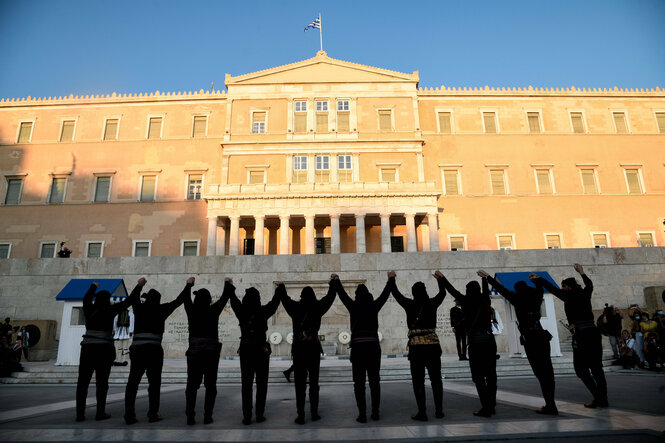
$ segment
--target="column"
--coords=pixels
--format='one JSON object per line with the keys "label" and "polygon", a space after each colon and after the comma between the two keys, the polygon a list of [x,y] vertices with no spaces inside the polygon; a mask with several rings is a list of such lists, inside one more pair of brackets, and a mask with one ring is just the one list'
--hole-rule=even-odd
{"label": "column", "polygon": [[330,216],[331,222],[331,253],[335,254],[339,254],[341,249],[340,246],[340,218],[339,214],[333,214]]}
{"label": "column", "polygon": [[390,227],[390,214],[389,213],[385,214],[380,214],[381,222],[381,252],[391,252],[391,243],[390,234],[391,236]]}
{"label": "column", "polygon": [[226,234],[227,228],[226,230],[225,222],[222,222],[222,226],[217,227],[216,250],[216,255],[221,256],[225,255],[226,243]]}
{"label": "column", "polygon": [[216,255],[217,221],[217,216],[209,216],[208,219],[207,249],[206,254],[208,256],[212,256]]}
{"label": "column", "polygon": [[289,215],[285,216],[280,216],[280,236],[279,238],[280,242],[279,251],[279,255],[284,255],[289,254]]}
{"label": "column", "polygon": [[264,226],[265,216],[260,215],[255,217],[255,233],[254,231],[255,242],[254,255],[264,255]]}
{"label": "column", "polygon": [[429,213],[427,218],[428,218],[429,237],[430,245],[430,251],[439,251],[439,245],[438,222],[438,213]]}
{"label": "column", "polygon": [[229,216],[230,222],[230,227],[229,250],[229,255],[232,256],[238,255],[239,251],[238,252],[239,246],[239,216]]}
{"label": "column", "polygon": [[415,227],[415,214],[405,214],[407,235],[407,249],[406,247],[407,252],[417,252],[417,245]]}
{"label": "column", "polygon": [[306,251],[305,249],[306,254],[315,254],[315,232],[314,225],[315,215],[305,215],[305,243]]}
{"label": "column", "polygon": [[355,216],[356,220],[356,253],[366,253],[366,244],[365,221],[365,214],[358,214]]}

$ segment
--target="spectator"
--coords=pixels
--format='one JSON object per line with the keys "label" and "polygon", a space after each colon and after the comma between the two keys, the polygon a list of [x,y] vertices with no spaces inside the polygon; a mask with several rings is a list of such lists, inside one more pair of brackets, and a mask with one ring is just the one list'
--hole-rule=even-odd
{"label": "spectator", "polygon": [[[649,370],[654,371],[660,371],[663,365],[662,361],[660,358],[661,353],[658,345],[656,333],[650,332],[645,334],[644,346],[644,350],[645,356],[647,360]],[[658,368],[658,364],[660,364],[661,368]]]}
{"label": "spectator", "polygon": [[643,350],[644,336],[641,330],[640,323],[642,319],[642,313],[638,306],[634,305],[634,310],[631,317],[633,322],[631,330],[635,339],[635,344],[634,349],[637,354],[638,360],[639,360],[638,365],[640,368],[644,368],[646,361]]}
{"label": "spectator", "polygon": [[126,309],[115,316],[113,324],[113,331],[116,350],[116,358],[114,362],[114,366],[127,366],[130,352],[130,341],[133,336],[134,328],[134,313]]}
{"label": "spectator", "polygon": [[630,369],[634,368],[638,361],[636,353],[634,349],[635,345],[635,341],[628,330],[623,330],[618,345],[619,350],[620,354],[620,362],[622,366],[626,369]]}
{"label": "spectator", "polygon": [[24,328],[26,327],[21,327],[17,335],[16,343],[14,348],[17,352],[16,356],[19,363],[21,360],[21,355],[22,353],[26,360],[27,361],[29,357],[29,344],[30,336],[29,332]]}
{"label": "spectator", "polygon": [[0,337],[4,336],[5,338],[6,336],[6,342],[8,345],[12,342],[11,338],[13,330],[13,328],[11,324],[10,323],[10,317],[6,317],[4,323],[0,324]]}
{"label": "spectator", "polygon": [[618,347],[618,343],[621,334],[622,318],[621,314],[612,306],[610,306],[606,303],[603,312],[597,321],[597,326],[603,335],[607,336],[609,340],[613,353],[613,358],[617,364],[620,357]]}

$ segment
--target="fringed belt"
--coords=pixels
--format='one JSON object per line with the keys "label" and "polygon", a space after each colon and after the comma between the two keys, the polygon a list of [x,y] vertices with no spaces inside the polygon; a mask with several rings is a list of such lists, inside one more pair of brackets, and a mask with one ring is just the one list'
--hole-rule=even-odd
{"label": "fringed belt", "polygon": [[423,345],[436,344],[440,343],[438,336],[435,329],[410,329],[408,333],[409,340],[408,345],[411,346]]}
{"label": "fringed belt", "polygon": [[82,338],[83,338],[81,345],[94,344],[113,344],[113,335],[111,331],[107,331],[91,330],[86,329],[86,331]]}

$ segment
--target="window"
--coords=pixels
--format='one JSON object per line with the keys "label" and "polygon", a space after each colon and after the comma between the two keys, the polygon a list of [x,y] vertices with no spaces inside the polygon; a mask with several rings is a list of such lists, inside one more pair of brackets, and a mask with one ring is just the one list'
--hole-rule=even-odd
{"label": "window", "polygon": [[111,180],[111,176],[96,176],[94,203],[108,202],[109,201]]}
{"label": "window", "polygon": [[653,233],[649,232],[638,232],[638,243],[640,247],[654,247],[655,245],[654,240]]}
{"label": "window", "polygon": [[437,115],[438,119],[439,133],[445,134],[449,134],[452,132],[451,121],[451,112],[438,112]]}
{"label": "window", "polygon": [[581,169],[580,171],[582,180],[583,190],[583,194],[598,194],[598,189],[596,181],[596,175],[594,169]]}
{"label": "window", "polygon": [[391,252],[404,252],[404,240],[402,236],[392,236],[390,237],[391,243]]}
{"label": "window", "polygon": [[181,246],[181,256],[199,256],[199,240],[183,240]]}
{"label": "window", "polygon": [[540,133],[542,132],[540,119],[540,113],[538,112],[527,112],[527,118],[529,129],[529,133]]}
{"label": "window", "polygon": [[350,126],[349,117],[350,113],[349,108],[349,100],[342,100],[337,102],[337,131],[339,132],[348,133],[350,130]]}
{"label": "window", "polygon": [[459,177],[459,172],[456,168],[451,170],[444,170],[443,174],[444,176],[444,194],[448,196],[458,195],[460,194]]}
{"label": "window", "polygon": [[202,138],[206,136],[207,130],[207,116],[193,116],[193,123],[192,138]]}
{"label": "window", "polygon": [[243,255],[254,255],[255,253],[255,239],[251,238],[245,238],[243,243]]}
{"label": "window", "polygon": [[11,249],[11,243],[0,243],[0,259],[6,259],[10,257]]}
{"label": "window", "polygon": [[397,180],[397,169],[395,168],[380,168],[379,172],[380,172],[379,182],[396,182]]}
{"label": "window", "polygon": [[352,172],[352,159],[351,155],[338,155],[338,173],[339,181],[343,183],[348,183],[353,181]]}
{"label": "window", "polygon": [[553,189],[551,177],[551,169],[536,169],[535,171],[538,193],[542,195],[549,195],[553,194]]}
{"label": "window", "polygon": [[561,247],[561,242],[560,235],[558,234],[547,234],[545,235],[546,241],[546,245],[547,249],[560,249]]}
{"label": "window", "polygon": [[40,247],[39,258],[54,258],[56,255],[56,247],[57,243],[53,242],[45,242],[40,244]]}
{"label": "window", "polygon": [[75,122],[75,120],[63,120],[62,125],[60,136],[60,142],[69,142],[73,141]]}
{"label": "window", "polygon": [[585,127],[582,112],[570,112],[570,116],[573,132],[574,133],[585,133]]}
{"label": "window", "polygon": [[86,242],[86,257],[91,258],[95,258],[102,257],[103,253],[103,250],[104,242],[94,242],[90,241],[92,242]]}
{"label": "window", "polygon": [[505,179],[505,171],[502,169],[491,169],[490,174],[492,194],[495,195],[506,195],[507,193]]}
{"label": "window", "polygon": [[387,109],[387,110],[378,110],[379,124],[379,130],[382,132],[388,132],[392,131],[392,110]]}
{"label": "window", "polygon": [[157,139],[161,138],[162,134],[162,117],[150,117],[149,120],[147,139]]}
{"label": "window", "polygon": [[155,201],[156,192],[157,176],[155,175],[142,175],[141,178],[141,188],[140,192],[139,201],[144,202],[150,202]]}
{"label": "window", "polygon": [[449,236],[449,240],[450,248],[451,251],[461,251],[466,250],[465,244],[465,240],[466,240],[464,236]]}
{"label": "window", "polygon": [[640,177],[640,169],[624,169],[628,192],[630,194],[643,194],[643,189]]}
{"label": "window", "polygon": [[294,127],[294,132],[299,133],[307,133],[307,101],[296,101],[295,104]]}
{"label": "window", "polygon": [[265,171],[261,170],[251,170],[249,171],[248,172],[248,184],[261,184],[265,183]]}
{"label": "window", "polygon": [[592,233],[592,240],[594,248],[607,248],[608,246],[608,237],[606,233]]}
{"label": "window", "polygon": [[316,248],[315,253],[318,254],[329,254],[331,251],[331,238],[329,237],[318,237],[314,240],[316,240]]}
{"label": "window", "polygon": [[499,250],[510,250],[514,248],[514,236],[512,235],[499,235],[497,236],[498,246]]}
{"label": "window", "polygon": [[70,322],[70,326],[85,326],[85,315],[83,309],[83,307],[72,307]]}
{"label": "window", "polygon": [[628,134],[628,129],[625,112],[613,112],[613,118],[615,126],[616,133],[621,134]]}
{"label": "window", "polygon": [[21,196],[23,183],[23,179],[17,178],[7,178],[7,187],[4,204],[19,204]]}
{"label": "window", "polygon": [[66,178],[62,177],[53,177],[49,197],[49,203],[56,204],[63,203],[65,198]]}
{"label": "window", "polygon": [[110,140],[117,140],[118,123],[119,123],[118,119],[106,119],[103,140],[107,141]]}
{"label": "window", "polygon": [[656,116],[657,124],[659,132],[660,133],[665,133],[665,112],[656,112],[655,114]]}
{"label": "window", "polygon": [[151,255],[151,241],[141,241],[133,240],[133,257],[147,257]]}
{"label": "window", "polygon": [[266,112],[252,112],[252,133],[257,134],[262,134],[266,132]]}
{"label": "window", "polygon": [[294,183],[307,183],[307,156],[294,156],[293,159],[293,173],[294,171],[293,180]]}
{"label": "window", "polygon": [[17,142],[19,144],[30,143],[33,125],[33,122],[21,122]]}
{"label": "window", "polygon": [[203,175],[201,174],[188,174],[187,200],[200,200],[201,198],[202,187]]}
{"label": "window", "polygon": [[330,174],[329,160],[329,156],[325,155],[317,155],[315,159],[316,163],[316,183],[326,182],[330,181],[329,173]]}
{"label": "window", "polygon": [[496,116],[495,112],[483,112],[482,114],[483,118],[484,132],[487,133],[497,133]]}
{"label": "window", "polygon": [[328,132],[328,101],[316,101],[316,131],[323,133]]}

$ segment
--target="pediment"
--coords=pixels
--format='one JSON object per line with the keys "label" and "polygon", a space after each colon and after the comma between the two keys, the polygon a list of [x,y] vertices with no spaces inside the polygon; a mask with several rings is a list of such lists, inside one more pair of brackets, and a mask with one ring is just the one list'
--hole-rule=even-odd
{"label": "pediment", "polygon": [[388,82],[407,83],[419,83],[418,71],[408,74],[344,61],[331,58],[321,50],[315,57],[300,62],[234,77],[227,74],[225,83],[227,87],[233,85],[297,84],[308,83],[384,83]]}

